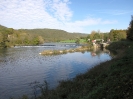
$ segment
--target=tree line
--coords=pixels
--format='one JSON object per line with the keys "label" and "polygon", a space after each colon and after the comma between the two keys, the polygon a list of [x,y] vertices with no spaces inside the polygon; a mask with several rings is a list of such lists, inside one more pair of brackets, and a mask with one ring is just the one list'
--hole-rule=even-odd
{"label": "tree line", "polygon": [[104,39],[102,40],[107,41],[110,39],[112,41],[117,41],[126,39],[127,36],[126,33],[127,30],[117,30],[111,29],[110,32],[104,33],[103,33],[99,31],[93,31],[88,35],[86,39],[89,40],[87,39],[92,40],[98,39],[97,40],[99,39],[100,40]]}
{"label": "tree line", "polygon": [[11,46],[20,45],[36,45],[41,44],[45,42],[59,42],[65,40],[74,40],[78,42],[80,37],[80,39],[86,39],[87,42],[89,38],[90,42],[92,40],[99,39],[103,39],[104,41],[108,41],[110,38],[110,41],[116,41],[128,39],[133,41],[133,17],[132,15],[131,20],[129,26],[127,30],[123,30],[111,29],[110,32],[104,33],[99,30],[97,31],[93,31],[89,34],[88,35],[84,33],[70,33],[63,30],[51,29],[20,29],[16,30],[12,28],[8,28],[1,25],[0,26],[0,48],[11,47]]}
{"label": "tree line", "polygon": [[1,25],[0,26],[0,48],[12,47],[18,45],[36,45],[41,44],[45,42],[58,42],[64,40],[74,40],[78,37],[86,37],[87,35],[88,34],[76,33],[70,33],[62,30],[52,29],[20,29],[16,30],[12,28],[8,28]]}
{"label": "tree line", "polygon": [[99,31],[93,31],[87,36],[86,40],[90,39],[88,40],[102,39],[105,41],[108,41],[109,38],[111,41],[116,41],[125,40],[125,39],[133,41],[133,14],[131,17],[131,21],[130,21],[128,29],[124,30],[111,29],[110,32],[106,33],[102,33],[98,30]]}
{"label": "tree line", "polygon": [[12,28],[8,28],[0,25],[0,48],[13,47],[11,46],[20,45],[35,45],[40,44],[44,42],[44,40],[41,36],[37,35],[33,35],[23,32],[17,31],[19,30],[15,30]]}

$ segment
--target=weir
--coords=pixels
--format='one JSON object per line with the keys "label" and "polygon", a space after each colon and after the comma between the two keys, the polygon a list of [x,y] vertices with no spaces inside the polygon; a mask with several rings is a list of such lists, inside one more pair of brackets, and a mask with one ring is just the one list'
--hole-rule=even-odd
{"label": "weir", "polygon": [[45,43],[43,44],[39,45],[41,46],[82,46],[83,44],[70,43]]}

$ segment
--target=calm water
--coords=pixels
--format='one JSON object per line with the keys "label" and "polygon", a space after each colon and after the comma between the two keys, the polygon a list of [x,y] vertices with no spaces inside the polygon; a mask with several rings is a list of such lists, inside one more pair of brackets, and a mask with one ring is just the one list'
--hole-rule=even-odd
{"label": "calm water", "polygon": [[52,56],[45,56],[39,55],[39,52],[49,49],[66,49],[70,47],[66,46],[68,47],[54,46],[50,47],[44,46],[37,46],[35,47],[32,46],[28,47],[19,47],[0,50],[0,99],[9,99],[9,97],[18,97],[23,95],[24,94],[32,95],[33,94],[33,90],[30,85],[30,83],[37,81],[41,83],[45,80],[48,82],[50,88],[55,88],[60,80],[65,80],[74,78],[77,74],[84,73],[89,69],[103,61],[109,60],[112,58],[111,57],[108,53],[108,51],[100,51],[96,51],[96,55],[94,56],[93,57],[95,51],[91,52],[86,52],[82,53],[80,52],[70,53],[62,55]]}

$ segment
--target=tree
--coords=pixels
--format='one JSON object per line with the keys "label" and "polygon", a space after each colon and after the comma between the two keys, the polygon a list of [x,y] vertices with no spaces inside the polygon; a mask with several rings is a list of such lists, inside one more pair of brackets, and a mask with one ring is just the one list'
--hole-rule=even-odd
{"label": "tree", "polygon": [[6,44],[6,43],[8,40],[7,41],[8,34],[3,32],[0,32],[0,47],[7,47]]}
{"label": "tree", "polygon": [[131,21],[128,28],[127,33],[127,39],[132,40],[133,40],[133,14],[131,17]]}
{"label": "tree", "polygon": [[96,31],[92,31],[90,35],[90,39],[93,40],[95,39],[94,36],[96,33]]}
{"label": "tree", "polygon": [[109,39],[110,37],[111,41],[116,41],[126,39],[126,30],[116,30],[112,29],[109,34]]}
{"label": "tree", "polygon": [[78,38],[77,37],[75,43],[78,44],[80,43],[80,39]]}
{"label": "tree", "polygon": [[100,39],[100,37],[99,33],[95,33],[93,38],[96,39]]}

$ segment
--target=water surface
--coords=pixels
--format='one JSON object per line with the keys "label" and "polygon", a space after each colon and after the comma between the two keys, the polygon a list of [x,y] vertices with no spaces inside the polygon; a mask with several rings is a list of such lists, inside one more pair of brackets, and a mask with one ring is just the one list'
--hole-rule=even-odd
{"label": "water surface", "polygon": [[32,46],[28,47],[24,46],[26,47],[18,47],[5,49],[1,49],[0,52],[0,99],[9,99],[9,97],[18,97],[23,95],[24,94],[33,95],[33,90],[30,85],[30,83],[37,81],[41,83],[45,80],[48,82],[50,88],[55,88],[60,80],[65,80],[74,78],[77,74],[84,73],[89,69],[98,64],[107,60],[110,60],[111,58],[110,54],[106,51],[100,51],[102,50],[96,51],[97,50],[90,52],[82,52],[69,53],[60,55],[52,56],[45,56],[39,55],[40,52],[44,50],[51,49],[68,49],[71,47],[65,46]]}

